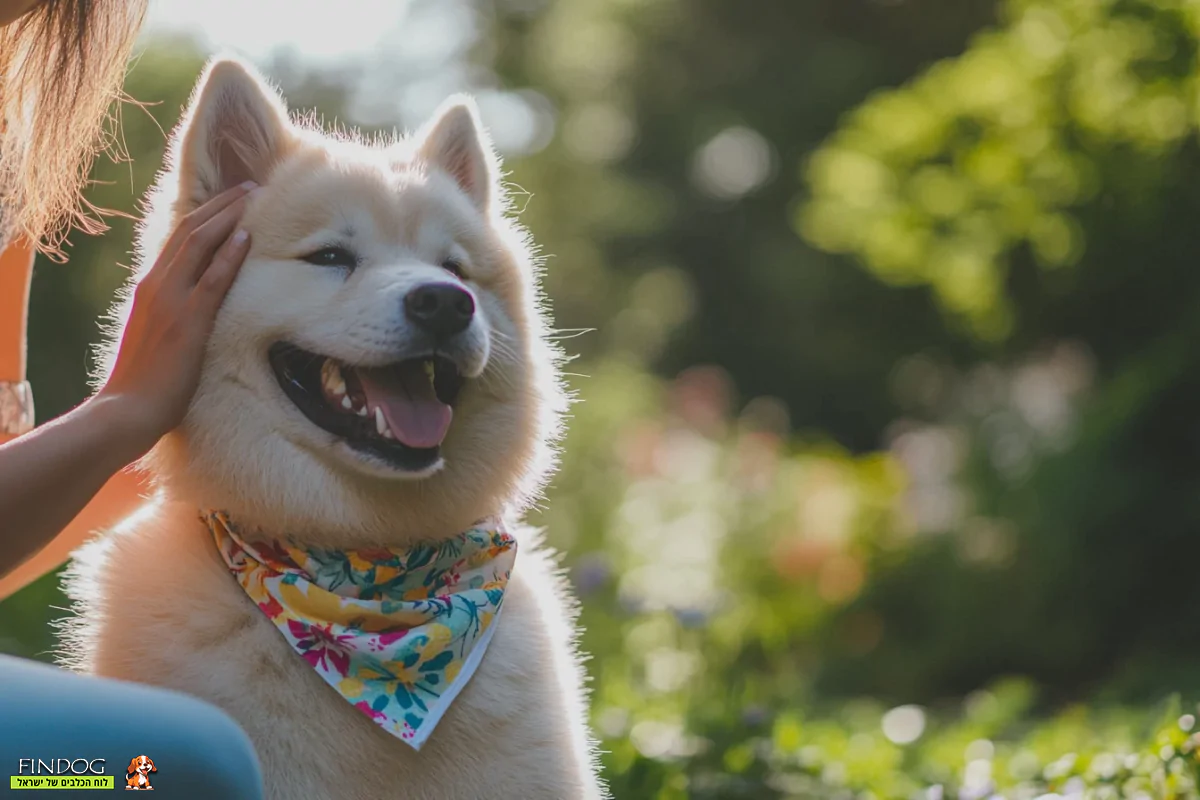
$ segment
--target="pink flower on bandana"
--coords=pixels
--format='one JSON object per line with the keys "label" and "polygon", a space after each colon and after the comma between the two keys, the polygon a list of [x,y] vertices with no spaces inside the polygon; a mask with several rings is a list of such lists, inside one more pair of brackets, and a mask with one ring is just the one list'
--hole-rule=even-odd
{"label": "pink flower on bandana", "polygon": [[258,555],[267,558],[272,565],[289,569],[300,569],[291,554],[285,546],[276,541],[268,541],[266,542],[260,542],[256,545]]}
{"label": "pink flower on bandana", "polygon": [[330,671],[330,667],[343,677],[349,673],[350,657],[345,644],[353,641],[355,637],[349,634],[339,636],[333,633],[331,625],[309,625],[297,620],[288,620],[288,627],[295,641],[295,646],[312,666]]}
{"label": "pink flower on bandana", "polygon": [[355,707],[374,721],[387,721],[387,715],[374,709],[365,701],[361,701],[355,704]]}
{"label": "pink flower on bandana", "polygon": [[409,630],[404,629],[382,633],[373,636],[369,644],[369,649],[377,652],[381,652],[394,643],[402,639],[409,634]]}
{"label": "pink flower on bandana", "polygon": [[283,613],[283,606],[273,597],[268,597],[267,599],[259,603],[258,606],[269,618],[273,620]]}
{"label": "pink flower on bandana", "polygon": [[394,559],[395,555],[390,549],[380,547],[374,548],[365,548],[357,551],[361,558],[371,562],[388,563]]}

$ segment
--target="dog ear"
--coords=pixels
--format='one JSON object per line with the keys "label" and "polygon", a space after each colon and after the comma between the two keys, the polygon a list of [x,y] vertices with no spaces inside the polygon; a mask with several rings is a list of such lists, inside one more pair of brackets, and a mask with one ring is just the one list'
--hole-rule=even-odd
{"label": "dog ear", "polygon": [[157,772],[157,769],[152,759],[147,758],[147,760],[150,765],[150,772],[155,773]]}
{"label": "dog ear", "polygon": [[449,99],[434,116],[433,120],[418,134],[418,156],[427,166],[438,169],[450,176],[479,210],[487,213],[494,195],[499,168],[491,142],[480,122],[477,107],[468,96],[460,95]]}
{"label": "dog ear", "polygon": [[136,770],[136,765],[137,757],[134,757],[131,761],[126,770],[127,776],[134,773]]}
{"label": "dog ear", "polygon": [[278,93],[249,65],[233,58],[219,58],[210,62],[198,82],[181,127],[182,135],[179,154],[180,193],[188,211],[227,189],[246,181],[265,183],[289,136],[290,128],[286,108]]}

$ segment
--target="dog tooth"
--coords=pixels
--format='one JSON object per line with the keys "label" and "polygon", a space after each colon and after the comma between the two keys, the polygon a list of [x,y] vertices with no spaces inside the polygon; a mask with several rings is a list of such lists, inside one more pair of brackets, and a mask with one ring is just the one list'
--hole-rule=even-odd
{"label": "dog tooth", "polygon": [[353,406],[353,403],[348,395],[343,395],[341,404],[343,408],[347,410],[351,410]]}
{"label": "dog tooth", "polygon": [[381,436],[390,431],[381,409],[381,408],[377,406],[375,409],[375,419],[377,431]]}
{"label": "dog tooth", "polygon": [[340,396],[346,394],[346,386],[339,365],[331,359],[327,359],[322,366],[321,375],[323,387],[329,392],[335,396]]}
{"label": "dog tooth", "polygon": [[358,416],[363,417],[368,417],[368,408],[364,405],[358,408],[357,411]]}
{"label": "dog tooth", "polygon": [[432,359],[427,359],[423,361],[423,366],[425,373],[431,384],[435,382],[435,366]]}

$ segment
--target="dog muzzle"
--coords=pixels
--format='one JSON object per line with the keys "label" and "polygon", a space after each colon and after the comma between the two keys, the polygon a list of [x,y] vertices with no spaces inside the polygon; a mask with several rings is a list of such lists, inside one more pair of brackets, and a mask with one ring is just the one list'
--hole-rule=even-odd
{"label": "dog muzzle", "polygon": [[247,541],[224,512],[209,511],[201,514],[234,577],[291,646],[340,696],[380,726],[419,751],[451,703],[474,674],[492,638],[516,554],[517,544],[498,518],[490,518],[441,543],[404,549],[329,550],[297,547],[277,539]]}

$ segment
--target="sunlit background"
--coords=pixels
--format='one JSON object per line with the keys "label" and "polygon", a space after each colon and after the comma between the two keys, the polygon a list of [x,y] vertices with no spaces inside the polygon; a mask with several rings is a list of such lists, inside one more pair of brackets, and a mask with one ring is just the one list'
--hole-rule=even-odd
{"label": "sunlit background", "polygon": [[[1200,223],[1200,5],[1182,0],[358,0],[156,1],[127,90],[147,108],[125,107],[122,130],[133,163],[97,167],[96,204],[130,210],[158,169],[164,142],[207,54],[227,47],[256,61],[298,108],[371,129],[414,128],[450,92],[472,90],[499,145],[521,216],[548,254],[547,288],[573,361],[570,381],[578,393],[562,468],[535,523],[546,525],[582,601],[595,730],[602,741],[604,773],[617,798],[1066,798],[1197,798],[1195,703],[1200,697]],[[30,371],[42,420],[83,399],[88,352],[130,252],[130,222],[118,219],[104,239],[77,237],[69,265],[39,264],[34,280]],[[0,606],[0,650],[46,659],[63,601],[51,576]]]}

